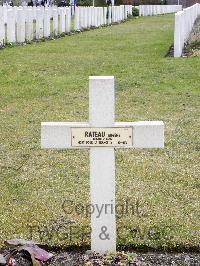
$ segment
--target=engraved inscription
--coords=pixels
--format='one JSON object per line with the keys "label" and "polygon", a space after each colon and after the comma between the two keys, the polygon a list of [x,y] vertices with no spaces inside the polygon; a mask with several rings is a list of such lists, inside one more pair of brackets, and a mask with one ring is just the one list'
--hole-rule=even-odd
{"label": "engraved inscription", "polygon": [[128,147],[132,146],[133,134],[133,129],[130,127],[114,127],[110,128],[106,127],[107,128],[71,128],[71,146],[74,147],[107,147]]}

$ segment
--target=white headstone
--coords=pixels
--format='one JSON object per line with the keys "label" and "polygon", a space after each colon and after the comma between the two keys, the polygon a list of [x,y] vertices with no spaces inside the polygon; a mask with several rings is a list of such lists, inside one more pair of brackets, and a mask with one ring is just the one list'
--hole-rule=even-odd
{"label": "white headstone", "polygon": [[106,7],[104,7],[103,10],[103,22],[104,20],[103,24],[106,25],[107,23],[107,12],[108,8]]}
{"label": "white headstone", "polygon": [[58,9],[54,7],[53,12],[53,35],[56,36],[58,35]]}
{"label": "white headstone", "polygon": [[71,8],[66,8],[66,33],[70,33],[71,25]]}
{"label": "white headstone", "polygon": [[5,44],[5,31],[4,16],[4,10],[2,6],[0,6],[0,46],[6,45]]}
{"label": "white headstone", "polygon": [[32,8],[28,8],[27,11],[27,15],[26,30],[26,40],[28,41],[32,41],[33,39],[33,17],[34,15],[32,11],[33,11]]}
{"label": "white headstone", "polygon": [[75,10],[75,17],[74,30],[76,31],[80,30],[80,22],[79,21],[80,17],[78,16],[80,16],[79,7],[76,7]]}
{"label": "white headstone", "polygon": [[43,12],[41,8],[37,8],[36,11],[36,39],[40,39],[43,38]]}
{"label": "white headstone", "polygon": [[16,41],[16,37],[15,22],[14,9],[10,8],[7,11],[7,42],[10,43],[15,43]]}
{"label": "white headstone", "polygon": [[47,8],[45,8],[44,13],[44,37],[46,38],[50,37],[50,18],[49,9]]}
{"label": "white headstone", "polygon": [[24,10],[21,8],[19,8],[17,14],[17,42],[20,43],[24,43],[25,41],[25,21]]}
{"label": "white headstone", "polygon": [[59,8],[58,7],[59,13],[59,32],[60,34],[65,33],[65,11],[63,7]]}
{"label": "white headstone", "polygon": [[110,25],[112,21],[112,8],[110,5],[108,8],[108,24]]}
{"label": "white headstone", "polygon": [[41,144],[42,148],[54,148],[58,149],[69,148],[90,148],[90,185],[91,205],[99,208],[112,205],[107,211],[103,211],[99,217],[97,211],[96,207],[91,215],[91,249],[96,252],[103,253],[107,251],[112,252],[116,252],[116,228],[115,205],[115,147],[138,148],[164,148],[164,126],[163,122],[156,121],[132,122],[115,122],[115,99],[114,76],[95,77],[89,78],[89,123],[64,122],[58,123],[59,122],[42,123],[41,140]]}

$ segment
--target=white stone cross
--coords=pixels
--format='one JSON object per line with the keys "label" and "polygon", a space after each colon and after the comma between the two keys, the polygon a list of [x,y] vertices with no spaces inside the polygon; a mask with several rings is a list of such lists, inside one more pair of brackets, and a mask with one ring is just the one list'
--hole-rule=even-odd
{"label": "white stone cross", "polygon": [[[162,121],[125,122],[115,122],[115,99],[114,76],[91,76],[89,79],[89,122],[43,122],[41,126],[41,147],[47,149],[90,148],[90,188],[91,206],[93,206],[91,213],[91,250],[96,252],[103,253],[107,251],[112,252],[116,252],[116,226],[115,203],[115,148],[164,148],[164,125]],[[102,208],[101,215],[98,215],[98,209]]]}

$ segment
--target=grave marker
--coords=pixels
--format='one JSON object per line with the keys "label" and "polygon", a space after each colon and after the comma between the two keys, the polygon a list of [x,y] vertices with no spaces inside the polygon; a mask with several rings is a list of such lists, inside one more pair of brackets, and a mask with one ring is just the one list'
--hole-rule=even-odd
{"label": "grave marker", "polygon": [[103,253],[107,251],[112,252],[116,251],[116,228],[115,205],[115,148],[164,148],[164,125],[162,121],[126,122],[115,122],[115,100],[114,77],[108,76],[98,77],[94,76],[89,78],[89,123],[85,122],[43,122],[41,130],[41,148],[63,149],[72,148],[90,148],[90,187],[91,205],[100,207],[109,205],[111,209],[101,213],[99,218],[97,208],[94,208],[94,212],[91,215],[91,249],[96,252]]}
{"label": "grave marker", "polygon": [[7,11],[7,42],[14,43],[16,42],[16,27],[15,22],[14,9],[10,8]]}
{"label": "grave marker", "polygon": [[58,10],[55,6],[53,9],[53,35],[56,36],[58,35]]}
{"label": "grave marker", "polygon": [[33,32],[34,34],[33,29],[33,13],[32,11],[33,9],[29,7],[27,10],[27,15],[26,30],[26,40],[28,41],[32,41],[33,39]]}

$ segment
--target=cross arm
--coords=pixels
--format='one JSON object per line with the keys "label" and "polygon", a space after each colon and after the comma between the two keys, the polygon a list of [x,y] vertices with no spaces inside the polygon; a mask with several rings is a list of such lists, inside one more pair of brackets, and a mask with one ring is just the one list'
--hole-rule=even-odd
{"label": "cross arm", "polygon": [[[139,122],[116,122],[114,127],[132,127],[133,131],[133,143],[132,148],[164,148],[164,123],[161,121],[141,121]],[[88,122],[41,122],[41,147],[44,149],[64,149],[75,148],[71,146],[71,128],[78,127],[88,127],[90,126]]]}

